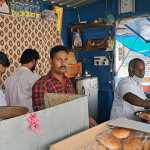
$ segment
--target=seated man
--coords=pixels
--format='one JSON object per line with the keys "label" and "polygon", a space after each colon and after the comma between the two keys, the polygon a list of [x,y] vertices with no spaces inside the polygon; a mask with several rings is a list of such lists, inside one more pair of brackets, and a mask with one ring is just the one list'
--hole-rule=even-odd
{"label": "seated man", "polygon": [[120,117],[124,117],[132,119],[134,116],[134,112],[140,110],[144,108],[150,108],[150,102],[146,97],[143,90],[142,84],[142,80],[144,76],[145,70],[145,66],[144,61],[138,58],[135,58],[129,62],[128,73],[129,71],[129,77],[127,77],[123,79],[119,82],[115,92],[115,95],[113,103],[111,112],[111,116],[110,118],[112,119]]}
{"label": "seated man", "polygon": [[[33,109],[35,111],[37,111],[45,108],[44,99],[44,93],[62,93],[75,94],[75,90],[72,83],[70,79],[65,77],[65,74],[67,70],[68,56],[68,49],[62,46],[56,46],[52,48],[50,52],[50,58],[51,70],[47,75],[40,78],[34,85],[32,89],[32,93]],[[92,120],[92,125],[94,124],[92,119],[90,119],[90,121]]]}
{"label": "seated man", "polygon": [[[1,79],[1,78],[4,73],[6,69],[6,67],[9,67],[10,63],[6,54],[2,52],[0,52],[0,81]],[[7,104],[5,98],[5,96],[2,90],[0,88],[0,106],[6,106]]]}
{"label": "seated man", "polygon": [[33,111],[32,106],[32,87],[35,82],[35,81],[39,79],[39,76],[33,72],[35,69],[37,62],[39,58],[39,54],[36,50],[32,49],[26,49],[21,56],[20,63],[21,63],[21,67],[18,68],[15,74],[9,77],[6,81],[5,86],[6,98],[8,105],[13,106],[23,106],[28,108],[31,113]]}

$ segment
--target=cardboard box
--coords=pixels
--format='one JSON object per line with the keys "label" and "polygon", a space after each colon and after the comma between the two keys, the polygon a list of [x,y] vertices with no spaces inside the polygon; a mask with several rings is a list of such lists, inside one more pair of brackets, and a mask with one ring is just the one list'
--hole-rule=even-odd
{"label": "cardboard box", "polygon": [[67,69],[67,73],[66,71],[65,76],[69,78],[73,78],[78,76],[82,76],[82,64],[81,63],[78,63],[74,64],[69,64]]}
{"label": "cardboard box", "polygon": [[58,103],[53,105],[53,107],[36,112],[37,116],[40,121],[40,124],[42,131],[40,134],[38,134],[32,131],[29,127],[29,125],[27,121],[27,118],[30,114],[6,120],[1,121],[0,124],[0,150],[47,150],[50,144],[51,144],[80,131],[87,129],[89,125],[88,110],[88,100],[86,96],[81,96],[83,97],[78,96],[80,97],[72,99],[71,101],[59,104],[59,100]]}
{"label": "cardboard box", "polygon": [[68,94],[58,93],[60,94],[56,93],[46,93],[44,96],[45,103],[45,107],[48,108],[53,107],[57,105],[64,104],[64,103],[72,101],[77,99],[84,96],[72,94]]}

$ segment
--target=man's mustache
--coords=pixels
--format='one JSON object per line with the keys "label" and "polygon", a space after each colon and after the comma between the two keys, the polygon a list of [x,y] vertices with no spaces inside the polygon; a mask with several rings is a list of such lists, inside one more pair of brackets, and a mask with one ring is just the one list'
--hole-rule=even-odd
{"label": "man's mustache", "polygon": [[65,66],[61,66],[58,68],[63,69],[67,69],[67,67]]}

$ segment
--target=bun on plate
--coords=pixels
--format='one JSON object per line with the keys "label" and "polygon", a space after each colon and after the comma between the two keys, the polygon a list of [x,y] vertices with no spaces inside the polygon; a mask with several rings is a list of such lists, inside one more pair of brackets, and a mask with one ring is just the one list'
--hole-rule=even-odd
{"label": "bun on plate", "polygon": [[111,150],[120,150],[121,148],[121,142],[113,136],[111,134],[107,134],[98,139],[99,143],[103,145],[107,148]]}
{"label": "bun on plate", "polygon": [[112,131],[112,135],[117,138],[119,139],[123,139],[127,138],[130,134],[130,130],[123,128],[114,128]]}
{"label": "bun on plate", "polygon": [[133,138],[129,138],[123,142],[123,150],[143,150],[143,143],[141,139],[137,137],[131,137]]}

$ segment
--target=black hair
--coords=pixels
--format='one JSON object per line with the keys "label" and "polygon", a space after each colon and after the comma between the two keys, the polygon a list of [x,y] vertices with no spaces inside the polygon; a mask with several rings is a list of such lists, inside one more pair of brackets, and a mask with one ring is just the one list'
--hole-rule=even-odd
{"label": "black hair", "polygon": [[128,70],[129,74],[129,76],[131,76],[132,78],[133,74],[133,68],[135,68],[137,64],[141,63],[145,65],[144,61],[142,59],[138,58],[135,58],[133,59],[129,62]]}
{"label": "black hair", "polygon": [[58,45],[52,48],[51,49],[50,54],[50,58],[53,59],[53,58],[56,54],[57,53],[61,51],[66,51],[64,52],[69,53],[69,50],[63,46],[62,45]]}
{"label": "black hair", "polygon": [[10,62],[7,55],[4,53],[0,51],[0,64],[4,66],[5,67],[9,67],[10,63]]}
{"label": "black hair", "polygon": [[26,64],[32,61],[33,60],[38,60],[40,57],[38,52],[34,49],[26,49],[22,54],[20,59],[20,63],[22,64]]}

